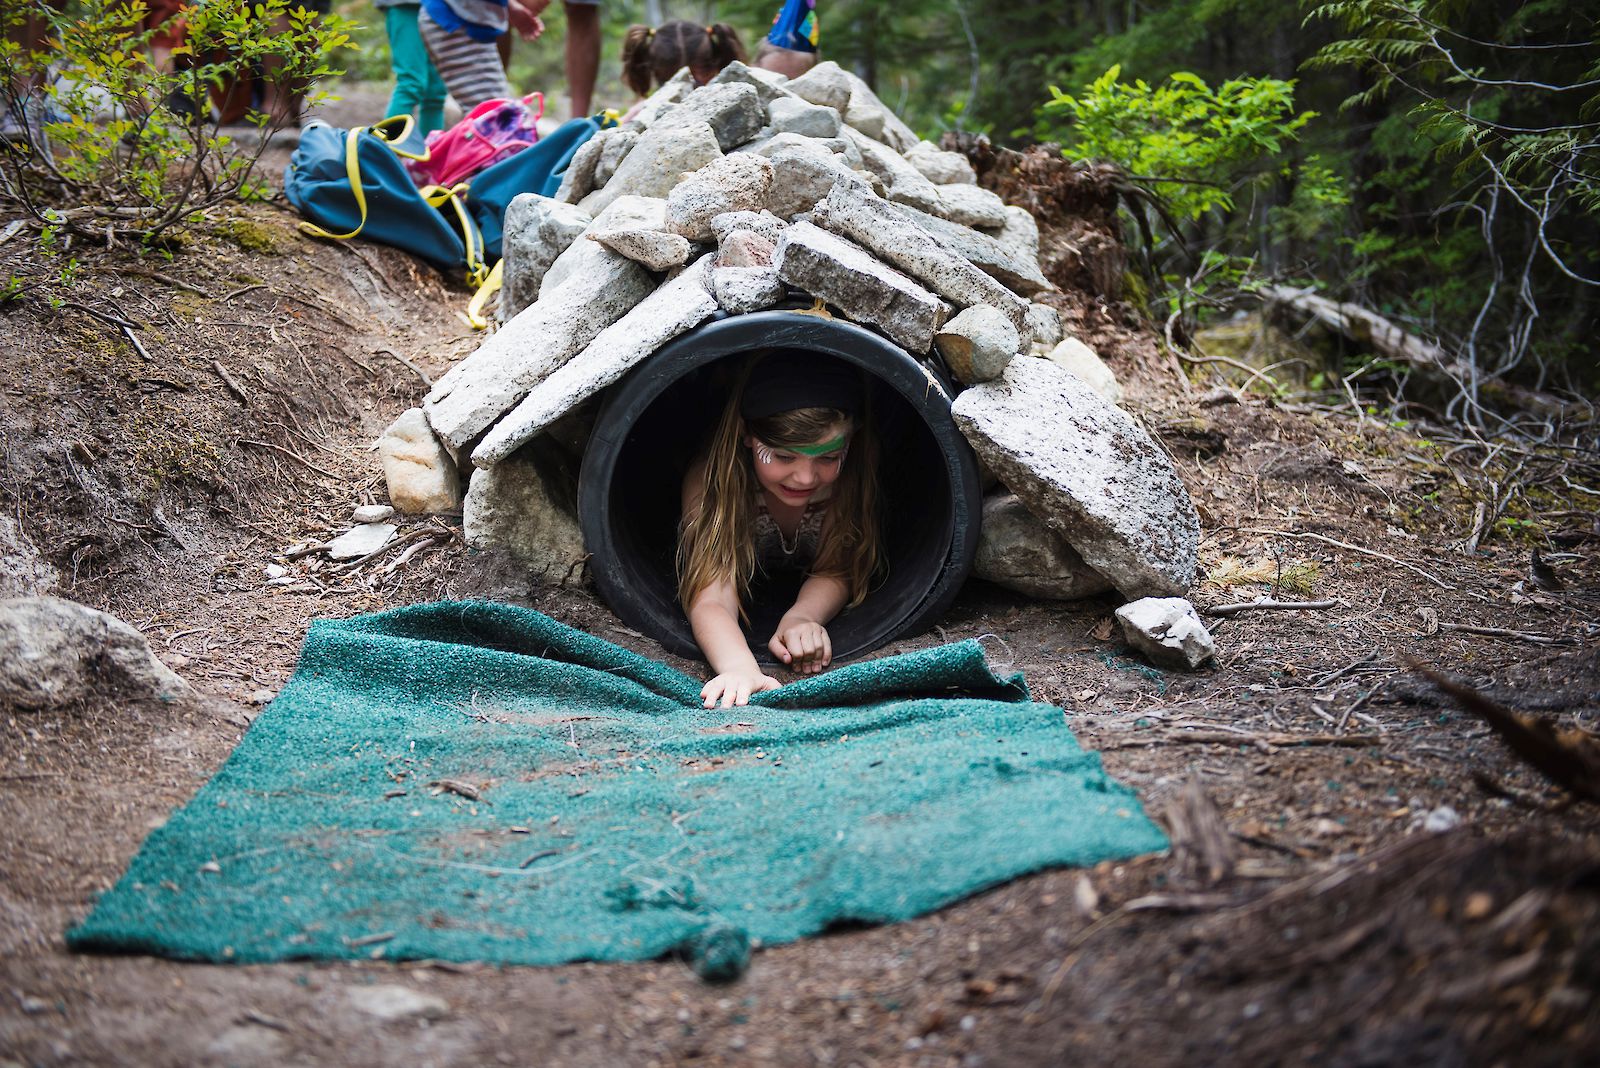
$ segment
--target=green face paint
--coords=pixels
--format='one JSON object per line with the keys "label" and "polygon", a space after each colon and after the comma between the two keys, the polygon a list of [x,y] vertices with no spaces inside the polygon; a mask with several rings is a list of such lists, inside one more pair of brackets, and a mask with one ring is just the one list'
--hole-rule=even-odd
{"label": "green face paint", "polygon": [[842,435],[829,441],[813,445],[799,445],[786,447],[784,451],[790,451],[808,456],[815,457],[827,454],[842,448],[847,444],[847,437]]}

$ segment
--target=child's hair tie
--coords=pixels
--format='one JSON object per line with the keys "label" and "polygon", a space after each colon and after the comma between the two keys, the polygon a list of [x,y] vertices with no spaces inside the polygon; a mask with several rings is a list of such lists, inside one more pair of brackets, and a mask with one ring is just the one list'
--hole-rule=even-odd
{"label": "child's hair tie", "polygon": [[647,29],[645,37],[646,44],[652,42],[656,33],[654,26]]}
{"label": "child's hair tie", "polygon": [[715,31],[713,26],[707,25],[705,27],[705,31],[708,39],[715,39]]}

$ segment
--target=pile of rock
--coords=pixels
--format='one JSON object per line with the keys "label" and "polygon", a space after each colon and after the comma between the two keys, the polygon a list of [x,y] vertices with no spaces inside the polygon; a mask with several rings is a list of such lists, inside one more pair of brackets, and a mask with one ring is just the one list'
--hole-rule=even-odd
{"label": "pile of rock", "polygon": [[[700,89],[682,72],[650,98],[631,121],[595,135],[576,155],[555,198],[520,195],[505,216],[503,325],[388,430],[382,444],[391,500],[404,512],[464,510],[468,543],[505,546],[559,575],[584,552],[574,516],[552,502],[548,476],[533,459],[551,426],[673,339],[722,312],[737,314],[772,308],[799,290],[825,303],[833,313],[879,331],[921,359],[938,355],[964,388],[953,405],[958,425],[1000,485],[985,503],[977,574],[1035,596],[1071,599],[1115,588],[1130,597],[1183,592],[1195,579],[1198,532],[1196,512],[1165,453],[1118,407],[1115,377],[1081,341],[1064,338],[1057,312],[1029,299],[1052,288],[1038,267],[1038,229],[1028,213],[980,187],[966,158],[920,140],[857,78],[830,61],[793,80],[735,64]],[[470,463],[472,472],[464,502],[456,472]]]}

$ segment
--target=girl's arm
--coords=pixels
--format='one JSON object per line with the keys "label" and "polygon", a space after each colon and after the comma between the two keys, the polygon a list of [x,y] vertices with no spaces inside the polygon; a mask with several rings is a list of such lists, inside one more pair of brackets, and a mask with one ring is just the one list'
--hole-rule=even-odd
{"label": "girl's arm", "polygon": [[[762,672],[749,648],[739,624],[739,606],[737,593],[731,578],[713,584],[697,594],[686,612],[697,643],[716,674],[700,691],[706,707],[745,705],[753,693],[780,687],[778,681]],[[703,459],[694,463],[686,474],[682,493],[684,527],[699,512],[704,492],[705,463]]]}
{"label": "girl's arm", "polygon": [[779,682],[761,670],[749,648],[739,624],[737,596],[731,581],[721,581],[701,591],[687,613],[695,639],[716,674],[701,690],[705,707],[745,705],[753,693],[780,687]]}
{"label": "girl's arm", "polygon": [[800,674],[817,674],[831,662],[831,642],[825,626],[848,602],[848,586],[841,580],[832,576],[810,575],[802,585],[795,603],[781,619],[768,648],[793,671]]}

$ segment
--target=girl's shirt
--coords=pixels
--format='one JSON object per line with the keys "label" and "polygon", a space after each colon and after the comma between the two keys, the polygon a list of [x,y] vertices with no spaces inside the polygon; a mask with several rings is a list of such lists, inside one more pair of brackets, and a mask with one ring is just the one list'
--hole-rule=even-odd
{"label": "girl's shirt", "polygon": [[757,510],[754,518],[753,533],[758,567],[767,572],[806,570],[817,558],[832,491],[831,485],[806,504],[798,527],[792,536],[786,536],[769,510],[764,493],[757,492]]}

